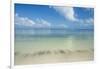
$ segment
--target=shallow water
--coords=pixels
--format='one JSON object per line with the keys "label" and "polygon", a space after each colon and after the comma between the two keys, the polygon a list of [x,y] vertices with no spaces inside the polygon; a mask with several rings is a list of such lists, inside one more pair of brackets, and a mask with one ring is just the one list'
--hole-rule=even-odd
{"label": "shallow water", "polygon": [[[58,35],[60,34],[56,34],[50,35],[52,34],[48,35],[48,34],[43,35],[45,34],[34,35],[29,33],[25,34],[20,34],[22,33],[15,35],[15,55],[17,63],[18,65],[18,60],[20,64],[20,59],[16,57],[20,55],[17,54],[22,54],[24,56],[28,56],[34,54],[42,55],[47,54],[49,54],[50,57],[50,53],[58,53],[58,52],[62,54],[63,54],[67,51],[76,52],[74,51],[80,52],[84,51],[84,52],[86,51],[87,53],[85,54],[90,53],[87,51],[91,51],[94,49],[93,44],[94,46],[94,42],[93,35],[94,37],[93,31],[80,31],[76,32],[71,32],[66,34],[62,34]],[[92,56],[93,56],[93,52],[92,51]],[[89,58],[88,56],[87,58]],[[32,59],[34,59],[33,57]],[[24,65],[24,62],[23,63]]]}

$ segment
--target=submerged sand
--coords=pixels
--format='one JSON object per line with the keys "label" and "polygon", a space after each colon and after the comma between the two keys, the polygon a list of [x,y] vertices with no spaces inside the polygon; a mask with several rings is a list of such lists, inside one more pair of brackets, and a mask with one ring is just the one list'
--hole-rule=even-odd
{"label": "submerged sand", "polygon": [[60,50],[56,49],[58,50],[47,50],[43,51],[45,50],[41,51],[36,51],[32,53],[27,53],[15,52],[15,60],[14,58],[15,62],[15,65],[19,65],[34,64],[39,64],[50,63],[54,63],[67,62],[71,62],[86,61],[90,61],[94,59],[94,51],[92,50],[78,50],[70,51],[72,50],[67,50],[63,49],[65,50],[59,49]]}

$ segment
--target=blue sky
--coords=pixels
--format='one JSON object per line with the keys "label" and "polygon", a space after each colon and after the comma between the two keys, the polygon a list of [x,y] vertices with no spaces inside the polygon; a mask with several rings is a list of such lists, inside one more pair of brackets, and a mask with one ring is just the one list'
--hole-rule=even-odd
{"label": "blue sky", "polygon": [[23,4],[15,4],[15,25],[18,26],[24,26],[36,28],[66,28],[71,29],[69,28],[73,29],[71,28],[78,29],[93,29],[94,21],[94,10],[93,8],[89,8],[75,7],[59,6],[39,5]]}

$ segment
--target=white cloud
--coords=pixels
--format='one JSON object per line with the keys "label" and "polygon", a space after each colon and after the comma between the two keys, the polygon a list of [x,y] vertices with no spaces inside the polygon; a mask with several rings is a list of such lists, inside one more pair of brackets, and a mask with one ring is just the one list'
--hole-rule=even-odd
{"label": "white cloud", "polygon": [[90,18],[86,20],[86,23],[94,23],[94,19],[92,18]]}
{"label": "white cloud", "polygon": [[[55,10],[67,19],[69,19],[71,21],[75,21],[77,23],[85,23],[90,24],[91,23],[92,24],[94,20],[93,18],[83,19],[79,19],[75,17],[78,15],[76,15],[74,10],[73,7],[64,7],[66,6],[62,7],[57,7],[59,6],[55,7],[52,7],[54,10]],[[90,9],[90,8],[86,8],[87,11],[92,9]],[[50,8],[51,8],[51,7],[50,7]]]}
{"label": "white cloud", "polygon": [[71,7],[53,7],[54,9],[62,15],[67,19],[71,20],[72,21],[76,21],[77,19],[75,17],[75,13],[73,8]]}
{"label": "white cloud", "polygon": [[42,27],[50,27],[51,25],[51,23],[50,23],[44,19],[40,18],[37,18],[36,21],[32,20],[27,17],[21,17],[17,14],[15,14],[15,24],[20,25],[27,26],[31,26],[36,28],[37,27],[41,28]]}
{"label": "white cloud", "polygon": [[92,18],[88,18],[90,19],[79,19],[77,22],[85,24],[93,24],[94,23],[94,19]]}
{"label": "white cloud", "polygon": [[32,26],[36,23],[30,19],[26,17],[20,17],[17,13],[15,16],[15,24],[27,26]]}
{"label": "white cloud", "polygon": [[44,19],[40,18],[37,18],[36,20],[35,27],[50,27],[51,25],[51,23],[50,23]]}

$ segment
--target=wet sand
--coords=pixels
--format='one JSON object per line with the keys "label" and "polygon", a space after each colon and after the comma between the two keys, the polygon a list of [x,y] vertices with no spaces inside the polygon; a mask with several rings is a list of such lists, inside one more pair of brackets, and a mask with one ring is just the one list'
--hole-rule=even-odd
{"label": "wet sand", "polygon": [[77,50],[73,51],[65,49],[58,49],[60,50],[56,49],[58,50],[50,50],[36,51],[32,53],[27,53],[15,52],[15,65],[19,65],[34,64],[39,64],[52,63],[56,63],[67,62],[71,62],[86,61],[92,61],[94,58],[94,51],[92,50]]}

